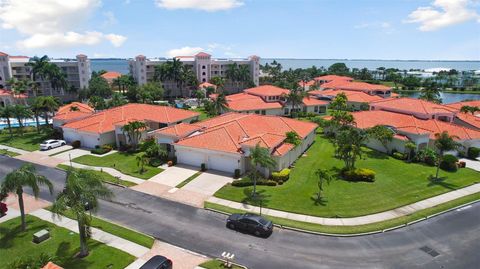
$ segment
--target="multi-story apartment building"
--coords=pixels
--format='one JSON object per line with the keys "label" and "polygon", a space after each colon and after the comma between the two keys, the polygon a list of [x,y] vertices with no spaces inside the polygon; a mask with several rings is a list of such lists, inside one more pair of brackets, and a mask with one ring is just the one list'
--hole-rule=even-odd
{"label": "multi-story apartment building", "polygon": [[[183,64],[194,71],[199,82],[199,83],[208,82],[214,77],[219,77],[226,78],[227,69],[230,64],[247,65],[250,72],[250,78],[257,87],[259,84],[259,77],[260,73],[259,62],[260,58],[257,56],[251,56],[245,59],[227,59],[213,58],[208,53],[201,52],[193,56],[177,56],[175,58],[180,60]],[[170,59],[162,58],[147,58],[143,55],[139,55],[129,61],[129,66],[130,72],[140,86],[141,85],[153,81],[155,68],[156,65],[160,65],[167,62]],[[178,89],[176,82],[171,81],[162,81],[163,85],[168,96],[184,96],[190,94],[186,89]],[[234,85],[226,83],[225,88],[226,93],[232,93],[234,89]]]}
{"label": "multi-story apartment building", "polygon": [[[72,87],[77,90],[88,88],[88,84],[91,77],[91,70],[90,61],[86,55],[81,54],[76,56],[76,59],[51,59],[50,62],[56,65],[65,73],[67,82],[69,88]],[[26,64],[29,62],[30,57],[26,56],[11,56],[5,53],[0,53],[0,88],[8,88],[7,81],[11,78],[15,78],[21,80],[32,79],[31,67]],[[44,80],[38,77],[36,82],[39,84],[39,94],[56,96],[64,100],[71,99],[72,96],[69,91],[70,89],[54,89],[51,85],[50,81]],[[30,90],[27,95],[33,94]]]}

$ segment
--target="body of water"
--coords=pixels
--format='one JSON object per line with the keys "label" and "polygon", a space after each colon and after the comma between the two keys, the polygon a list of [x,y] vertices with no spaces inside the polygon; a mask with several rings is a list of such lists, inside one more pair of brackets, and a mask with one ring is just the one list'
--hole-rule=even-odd
{"label": "body of water", "polygon": [[[284,70],[291,68],[293,69],[300,68],[306,68],[314,66],[319,67],[328,67],[333,64],[339,62],[343,62],[350,68],[368,68],[369,70],[373,70],[379,67],[392,68],[397,68],[401,70],[418,69],[443,68],[451,68],[461,71],[480,70],[480,61],[413,61],[391,60],[356,60],[334,59],[261,59],[261,64],[270,63],[274,60],[282,64]],[[92,71],[106,70],[119,72],[125,74],[129,73],[128,60],[122,59],[103,60],[97,59],[91,59]]]}
{"label": "body of water", "polygon": [[[460,102],[466,100],[480,100],[480,93],[476,94],[458,93],[441,93],[442,103],[445,104]],[[402,92],[400,95],[414,98],[418,98],[419,97],[421,93],[419,92]]]}

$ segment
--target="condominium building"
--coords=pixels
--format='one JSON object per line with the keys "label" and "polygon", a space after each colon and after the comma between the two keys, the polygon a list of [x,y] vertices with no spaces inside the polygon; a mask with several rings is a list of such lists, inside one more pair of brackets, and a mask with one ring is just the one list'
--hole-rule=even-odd
{"label": "condominium building", "polygon": [[[68,87],[77,90],[87,88],[91,75],[91,70],[90,61],[86,55],[80,54],[74,59],[50,59],[50,62],[56,65],[65,73]],[[7,81],[11,78],[15,78],[19,80],[32,79],[31,67],[27,65],[30,59],[28,56],[13,56],[0,52],[0,88],[9,88]],[[68,89],[54,89],[49,81],[37,77],[36,81],[39,85],[39,94],[44,95],[49,95],[58,97],[64,100],[71,99]],[[34,93],[29,90],[28,95],[32,95]]]}
{"label": "condominium building", "polygon": [[[212,58],[210,54],[201,52],[193,56],[178,56],[174,58],[181,60],[182,64],[193,70],[199,83],[209,82],[212,77],[219,77],[226,78],[228,66],[235,63],[240,66],[244,65],[248,66],[251,79],[255,85],[259,86],[259,77],[260,73],[259,62],[260,58],[257,56],[251,56],[245,59],[228,59]],[[141,85],[153,81],[154,77],[155,66],[165,63],[172,59],[160,58],[147,58],[143,55],[139,55],[129,61],[129,66],[130,72],[140,86]],[[191,94],[185,89],[178,89],[177,84],[173,81],[162,81],[167,96],[185,96]],[[235,90],[238,90],[230,83],[225,83],[225,89],[226,93],[231,93]]]}

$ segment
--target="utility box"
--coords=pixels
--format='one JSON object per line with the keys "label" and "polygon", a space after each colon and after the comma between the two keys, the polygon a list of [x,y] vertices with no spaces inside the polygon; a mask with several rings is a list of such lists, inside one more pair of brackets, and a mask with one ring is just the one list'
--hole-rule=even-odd
{"label": "utility box", "polygon": [[48,230],[44,229],[37,232],[33,235],[33,242],[38,244],[50,238],[50,234]]}

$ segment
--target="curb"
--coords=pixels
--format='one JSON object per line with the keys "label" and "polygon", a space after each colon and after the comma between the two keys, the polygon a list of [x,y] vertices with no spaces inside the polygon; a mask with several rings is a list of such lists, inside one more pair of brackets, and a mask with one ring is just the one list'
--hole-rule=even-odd
{"label": "curb", "polygon": [[[123,185],[107,181],[104,181],[102,180],[103,183],[111,185],[122,188],[129,188]],[[64,172],[67,170],[58,167],[54,167],[54,169],[56,169]],[[79,169],[84,169],[82,168],[76,168]],[[95,170],[91,169],[94,171],[97,171]],[[75,168],[74,166],[73,168]]]}
{"label": "curb", "polygon": [[[289,230],[310,234],[320,235],[324,236],[341,237],[353,237],[370,235],[388,232],[412,225],[429,219],[458,209],[467,206],[480,202],[480,199],[473,201],[442,211],[419,219],[403,224],[392,227],[385,229],[362,233],[346,234],[342,234],[326,233],[307,230],[302,229],[293,227],[274,224],[274,226],[279,228]],[[210,208],[203,208],[207,210],[225,215],[229,215],[231,214],[223,211]],[[320,226],[326,226],[325,224]],[[354,226],[348,226],[351,227],[356,227]]]}

